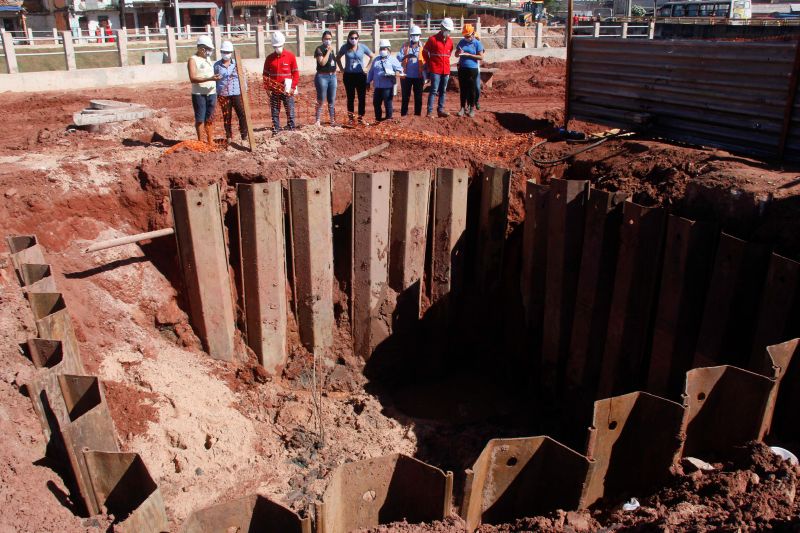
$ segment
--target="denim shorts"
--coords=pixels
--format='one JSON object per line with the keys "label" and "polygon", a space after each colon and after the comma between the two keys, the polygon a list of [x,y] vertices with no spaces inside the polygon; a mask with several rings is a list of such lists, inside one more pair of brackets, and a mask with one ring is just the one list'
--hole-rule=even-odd
{"label": "denim shorts", "polygon": [[217,101],[217,94],[211,94],[207,95],[199,94],[192,94],[192,103],[195,119],[195,123],[202,123],[212,121]]}

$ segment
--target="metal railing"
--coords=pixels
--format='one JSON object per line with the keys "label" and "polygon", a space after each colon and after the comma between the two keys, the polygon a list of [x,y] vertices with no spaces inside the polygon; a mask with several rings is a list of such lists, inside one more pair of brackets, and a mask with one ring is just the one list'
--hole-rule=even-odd
{"label": "metal railing", "polygon": [[[280,29],[286,36],[286,48],[301,56],[311,56],[321,37],[324,28],[330,30],[339,43],[343,43],[349,30],[361,28],[362,41],[372,48],[377,46],[377,40],[385,38],[394,44],[405,41],[411,23],[420,26],[424,38],[439,30],[440,20],[395,20],[386,21],[327,24],[275,25],[253,26],[247,24],[235,25],[171,28],[120,28],[110,35],[93,35],[82,32],[77,35],[70,31],[36,32],[0,32],[0,39],[3,43],[2,52],[5,73],[57,70],[71,70],[135,65],[144,63],[147,52],[162,52],[165,56],[152,58],[157,62],[179,63],[187,60],[195,46],[194,41],[201,35],[209,36],[218,47],[223,40],[230,40],[245,53],[245,57],[265,57],[271,35]],[[471,23],[480,29],[480,19],[454,18],[454,35],[458,37],[464,24]],[[506,25],[506,48],[522,45],[517,35],[512,40],[513,24]],[[542,46],[543,30],[539,24],[533,47]]]}

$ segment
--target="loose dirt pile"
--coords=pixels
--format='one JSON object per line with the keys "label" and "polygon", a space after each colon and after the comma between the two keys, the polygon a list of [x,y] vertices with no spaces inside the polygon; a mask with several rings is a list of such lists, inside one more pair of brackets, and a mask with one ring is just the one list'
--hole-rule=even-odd
{"label": "loose dirt pile", "polygon": [[[492,88],[485,87],[476,119],[398,117],[389,123],[356,130],[313,125],[312,79],[304,76],[298,111],[299,130],[273,137],[268,131],[268,108],[255,100],[257,150],[253,155],[236,147],[210,153],[180,152],[164,155],[169,146],[194,136],[188,84],[76,93],[4,96],[5,134],[0,140],[0,232],[5,235],[35,233],[45,248],[73,320],[87,372],[100,375],[123,449],[140,453],[161,487],[174,531],[193,509],[255,491],[302,510],[323,491],[329,471],[344,462],[402,451],[456,472],[457,482],[489,437],[531,434],[510,423],[501,389],[480,404],[486,413],[500,411],[506,415],[493,420],[435,420],[406,415],[367,382],[350,348],[346,275],[339,275],[337,349],[320,364],[324,387],[321,420],[327,438],[321,447],[311,399],[310,355],[300,347],[293,325],[289,366],[282,376],[264,376],[251,359],[230,364],[216,362],[201,352],[184,311],[174,240],[168,239],[86,255],[82,251],[90,242],[170,226],[168,189],[218,182],[231,220],[235,183],[333,174],[335,215],[343,217],[351,194],[351,172],[465,166],[474,172],[488,162],[512,168],[510,231],[524,218],[523,195],[526,179],[546,182],[552,175],[590,179],[599,187],[628,192],[641,201],[677,207],[712,190],[721,198],[732,188],[784,201],[782,210],[768,211],[752,231],[782,228],[769,234],[791,248],[798,232],[791,208],[800,179],[793,173],[780,171],[725,153],[637,139],[614,140],[565,164],[538,167],[524,151],[535,143],[551,136],[563,118],[563,61],[530,58],[492,66],[499,69]],[[107,523],[82,519],[57,466],[44,460],[44,441],[23,386],[33,369],[19,347],[35,331],[5,250],[0,256],[0,453],[0,530],[68,532],[104,529]],[[157,110],[156,117],[133,124],[113,125],[94,134],[68,127],[71,114],[98,97],[143,103]],[[685,500],[692,505],[706,505],[734,516],[723,501],[705,498],[709,485],[688,482]],[[756,471],[761,483],[749,485],[739,498],[773,486],[772,480],[797,479],[773,466]],[[604,515],[560,514],[542,519],[542,528],[577,527],[577,521],[607,520]],[[420,399],[406,398],[408,408],[424,403],[440,407],[437,384],[419,384]],[[391,145],[379,155],[351,164],[337,161],[387,140]],[[561,141],[542,146],[536,157],[556,157],[576,148]],[[480,384],[454,376],[449,389],[471,397]],[[431,529],[397,525],[396,531],[451,531],[464,526],[455,518]],[[665,494],[645,505],[679,514],[678,502]],[[784,509],[775,492],[774,520],[782,519]],[[335,101],[342,120],[345,107],[343,88]],[[448,94],[448,111],[457,112],[457,97]],[[441,411],[463,409],[455,400]],[[346,235],[347,219],[334,221]],[[607,519],[627,524],[627,514]],[[635,514],[639,522],[649,523],[651,516]],[[604,129],[586,124],[587,132]]]}

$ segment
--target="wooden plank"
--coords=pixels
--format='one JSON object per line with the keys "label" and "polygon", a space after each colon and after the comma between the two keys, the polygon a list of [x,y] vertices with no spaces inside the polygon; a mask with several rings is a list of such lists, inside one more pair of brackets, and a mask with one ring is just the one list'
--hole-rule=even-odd
{"label": "wooden plank", "polygon": [[246,72],[242,60],[240,50],[234,50],[234,58],[236,62],[237,72],[240,82],[241,97],[243,102],[243,107],[248,135],[248,142],[251,153],[255,151],[256,145],[253,130],[252,114],[250,108],[250,104],[248,94],[248,89],[246,79]]}

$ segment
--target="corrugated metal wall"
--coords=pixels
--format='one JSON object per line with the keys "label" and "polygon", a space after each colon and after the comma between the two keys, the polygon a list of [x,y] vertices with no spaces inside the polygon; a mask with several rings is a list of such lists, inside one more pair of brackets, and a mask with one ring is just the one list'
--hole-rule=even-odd
{"label": "corrugated metal wall", "polygon": [[[571,118],[636,130],[642,118],[650,118],[649,132],[663,138],[726,149],[730,151],[768,158],[779,157],[784,117],[791,86],[797,43],[723,42],[688,40],[657,41],[573,38],[568,111]],[[787,159],[800,160],[800,101],[795,104],[785,155]]]}

